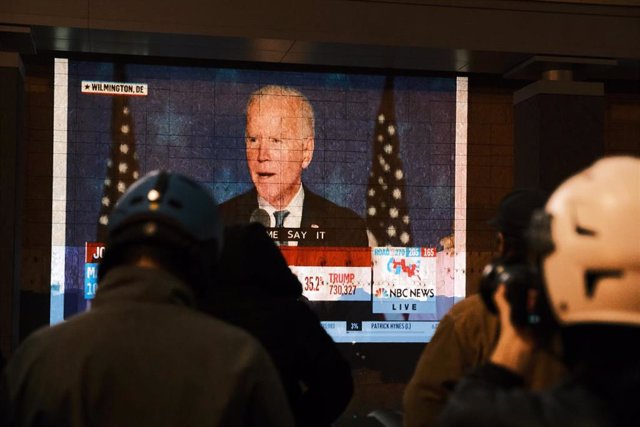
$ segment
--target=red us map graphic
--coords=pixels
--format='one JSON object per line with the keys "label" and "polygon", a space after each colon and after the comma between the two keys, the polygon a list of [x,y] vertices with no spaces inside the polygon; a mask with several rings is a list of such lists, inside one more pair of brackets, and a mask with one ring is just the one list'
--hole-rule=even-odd
{"label": "red us map graphic", "polygon": [[401,272],[405,273],[408,277],[412,277],[416,274],[416,270],[418,265],[417,263],[411,263],[408,266],[404,258],[397,262],[395,258],[390,258],[388,263],[388,267],[389,271],[399,275]]}

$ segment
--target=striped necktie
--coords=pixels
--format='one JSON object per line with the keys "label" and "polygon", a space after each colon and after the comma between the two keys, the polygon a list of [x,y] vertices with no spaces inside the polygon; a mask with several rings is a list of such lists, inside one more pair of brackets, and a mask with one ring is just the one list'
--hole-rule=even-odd
{"label": "striped necktie", "polygon": [[[280,211],[276,211],[274,212],[274,216],[276,221],[275,226],[277,228],[281,228],[284,226],[284,222],[285,218],[291,213],[287,210],[282,210]],[[279,246],[287,246],[289,242],[285,241],[278,240],[274,243]]]}
{"label": "striped necktie", "polygon": [[277,228],[281,228],[284,226],[284,222],[285,218],[291,213],[287,210],[282,210],[280,211],[276,211],[274,212],[274,216],[276,221],[275,226]]}

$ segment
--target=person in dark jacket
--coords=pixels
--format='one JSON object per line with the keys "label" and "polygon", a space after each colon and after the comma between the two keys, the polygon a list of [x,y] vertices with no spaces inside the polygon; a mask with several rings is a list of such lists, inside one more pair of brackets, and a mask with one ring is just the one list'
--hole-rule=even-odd
{"label": "person in dark jacket", "polygon": [[350,367],[338,350],[336,345],[322,327],[318,318],[302,298],[302,285],[291,271],[279,250],[269,237],[264,227],[257,223],[227,227],[225,234],[225,244],[222,252],[221,266],[212,295],[207,297],[208,311],[217,317],[246,330],[260,341],[272,358],[279,372],[298,426],[329,426],[338,418],[350,401],[353,391],[353,385]]}
{"label": "person in dark jacket", "polygon": [[[405,390],[403,401],[405,427],[426,427],[433,426],[445,405],[453,384],[471,369],[487,362],[498,340],[500,328],[500,322],[498,316],[486,307],[480,294],[476,293],[454,305],[440,322],[432,339],[426,346],[416,365],[415,371]],[[499,247],[499,262],[513,264],[525,262],[527,258],[525,233],[528,227],[531,216],[536,209],[543,208],[547,197],[542,191],[535,189],[519,189],[509,193],[503,197],[499,205],[497,215],[489,222],[496,228]],[[545,349],[539,349],[533,356],[531,367],[524,375],[524,383],[527,388],[537,390],[548,387],[558,381],[565,373],[564,367],[560,360]]]}
{"label": "person in dark jacket", "polygon": [[196,303],[215,275],[222,242],[222,231],[215,202],[206,189],[185,176],[160,171],[149,174],[136,183],[121,197],[109,218],[105,256],[99,270],[99,285],[91,310],[50,328],[40,329],[23,343],[8,364],[4,381],[11,406],[11,419],[4,421],[19,426],[275,426],[293,426],[293,420],[283,388],[272,362],[260,344],[247,333],[197,310]]}
{"label": "person in dark jacket", "polygon": [[[635,426],[640,418],[640,406],[636,403],[640,392],[640,304],[640,192],[640,158],[615,157],[598,161],[594,165],[564,182],[552,195],[543,212],[535,215],[530,228],[532,257],[535,261],[526,281],[514,282],[513,270],[506,270],[494,296],[503,327],[489,363],[479,367],[459,382],[439,420],[441,426],[564,426]],[[563,349],[562,354],[570,373],[566,379],[552,388],[535,393],[522,390],[522,374],[526,371],[541,334],[557,328],[561,331]],[[523,307],[513,297],[513,284],[533,284]],[[513,314],[525,309],[532,321],[530,326],[515,321]],[[554,316],[549,322],[539,321],[547,316]]]}

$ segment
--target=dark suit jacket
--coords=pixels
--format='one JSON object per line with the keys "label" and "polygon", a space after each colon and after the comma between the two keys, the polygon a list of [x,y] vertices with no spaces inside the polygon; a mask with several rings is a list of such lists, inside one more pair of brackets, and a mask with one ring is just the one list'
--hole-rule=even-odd
{"label": "dark suit jacket", "polygon": [[[310,228],[314,225],[318,225],[318,229],[326,232],[324,240],[308,240],[299,242],[299,246],[347,246],[364,247],[368,246],[365,221],[352,210],[338,205],[312,192],[304,186],[304,204],[302,214],[301,228]],[[224,222],[227,226],[247,223],[254,211],[258,208],[257,192],[255,188],[249,191],[233,198],[219,205],[220,212]]]}

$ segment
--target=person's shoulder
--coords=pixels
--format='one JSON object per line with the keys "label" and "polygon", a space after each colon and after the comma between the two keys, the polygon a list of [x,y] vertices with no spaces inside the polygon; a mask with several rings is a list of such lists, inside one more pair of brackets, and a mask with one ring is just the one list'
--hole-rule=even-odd
{"label": "person's shoulder", "polygon": [[243,329],[239,327],[200,311],[190,309],[185,312],[189,317],[189,322],[193,328],[195,334],[201,336],[207,336],[210,343],[210,347],[217,351],[221,348],[236,349],[241,348],[259,350],[260,346],[253,336]]}
{"label": "person's shoulder", "polygon": [[55,346],[55,342],[68,336],[75,336],[87,323],[88,319],[92,319],[94,313],[91,311],[86,311],[74,315],[61,322],[51,325],[42,326],[37,329],[28,336],[26,338],[20,346],[36,346],[47,345],[52,342]]}
{"label": "person's shoulder", "polygon": [[305,204],[311,209],[326,212],[331,212],[335,218],[350,219],[357,219],[362,220],[362,218],[354,211],[349,208],[336,204],[328,199],[313,192],[306,187],[304,187],[305,193]]}
{"label": "person's shoulder", "polygon": [[468,296],[453,305],[447,315],[456,319],[468,317],[482,316],[490,314],[486,308],[479,294],[476,293]]}
{"label": "person's shoulder", "polygon": [[[231,319],[214,317],[215,313],[207,313],[195,310],[186,309],[181,311],[182,315],[174,316],[173,320],[177,330],[181,330],[179,341],[183,343],[186,352],[196,352],[206,359],[215,360],[232,372],[240,372],[248,369],[252,369],[263,364],[266,357],[266,351],[254,335],[240,326],[230,323]],[[175,336],[176,330],[166,334],[166,339],[171,341]],[[217,368],[211,366],[208,372],[219,373]],[[244,312],[248,317],[253,313]]]}
{"label": "person's shoulder", "polygon": [[329,232],[322,244],[324,246],[342,246],[365,247],[369,245],[366,229],[366,224],[365,220],[352,210],[330,201],[325,198],[314,193],[305,187],[305,198],[303,210],[303,225],[317,224],[317,225]]}
{"label": "person's shoulder", "polygon": [[496,338],[499,326],[499,318],[487,309],[479,294],[474,294],[455,304],[445,316],[451,324],[457,335],[470,341],[483,343],[484,347],[489,348]]}
{"label": "person's shoulder", "polygon": [[232,197],[224,202],[219,203],[218,208],[222,209],[239,204],[244,204],[253,199],[254,202],[257,203],[257,199],[256,195],[255,188],[249,190]]}
{"label": "person's shoulder", "polygon": [[487,325],[490,329],[494,324],[497,326],[498,320],[497,316],[491,313],[486,307],[479,294],[473,294],[469,296],[453,305],[449,311],[445,316],[452,321],[456,328],[466,328],[470,325],[476,326],[483,325]]}
{"label": "person's shoulder", "polygon": [[257,207],[257,195],[254,188],[235,196],[217,205],[223,221],[226,225],[230,225],[244,223],[248,222],[251,214]]}
{"label": "person's shoulder", "polygon": [[83,313],[75,316],[65,321],[52,326],[46,325],[37,329],[26,337],[18,347],[8,362],[7,370],[19,371],[37,361],[47,360],[55,353],[59,353],[67,348],[72,348],[73,343],[77,340],[73,339],[77,334],[78,328],[83,326],[84,322],[82,319],[86,318],[87,314]]}
{"label": "person's shoulder", "polygon": [[32,353],[39,349],[46,348],[47,344],[54,341],[56,336],[60,335],[68,326],[64,323],[52,327],[48,326],[42,326],[27,336],[18,347],[14,356],[14,360],[18,356],[24,353]]}

